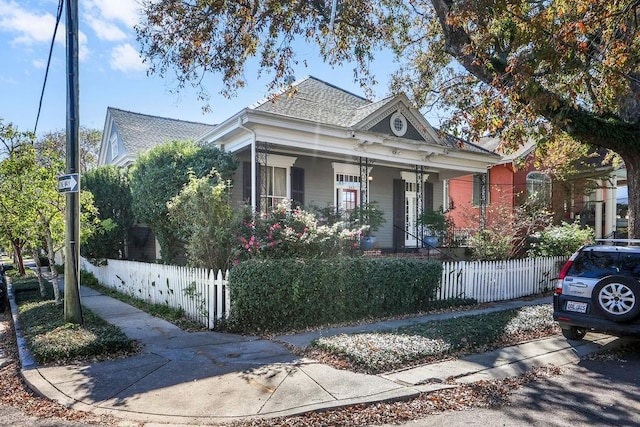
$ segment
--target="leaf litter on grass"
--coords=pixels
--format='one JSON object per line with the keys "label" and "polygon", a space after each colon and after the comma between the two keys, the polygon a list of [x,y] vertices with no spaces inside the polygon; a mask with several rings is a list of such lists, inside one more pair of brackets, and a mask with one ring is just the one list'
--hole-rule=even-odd
{"label": "leaf litter on grass", "polygon": [[321,352],[328,353],[326,360],[344,359],[342,363],[338,360],[336,364],[371,373],[377,373],[453,357],[457,355],[488,351],[499,347],[558,333],[558,328],[552,318],[552,307],[548,304],[496,312],[467,316],[444,320],[435,320],[408,327],[372,333],[344,334],[320,338],[312,344],[314,356]]}

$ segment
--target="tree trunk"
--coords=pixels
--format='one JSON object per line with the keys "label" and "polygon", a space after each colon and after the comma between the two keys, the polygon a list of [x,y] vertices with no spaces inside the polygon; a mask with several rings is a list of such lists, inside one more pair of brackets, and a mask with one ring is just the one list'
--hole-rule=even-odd
{"label": "tree trunk", "polygon": [[53,289],[55,302],[57,306],[58,305],[62,304],[62,301],[58,284],[58,273],[55,267],[55,252],[53,240],[49,226],[46,223],[44,236],[47,247],[47,254],[49,261],[49,265],[51,276],[51,282]]}
{"label": "tree trunk", "polygon": [[619,153],[623,159],[625,163],[627,171],[628,203],[628,239],[635,239],[640,238],[640,221],[636,220],[638,213],[640,213],[640,153],[636,152],[624,153]]}
{"label": "tree trunk", "polygon": [[32,248],[32,255],[36,264],[36,272],[38,280],[41,297],[45,298],[46,296],[46,288],[45,288],[41,269],[41,265],[38,250],[34,248],[33,250]]}
{"label": "tree trunk", "polygon": [[22,246],[23,244],[20,239],[15,238],[11,240],[11,242],[13,247],[19,274],[23,276],[26,274],[23,257],[22,250]]}

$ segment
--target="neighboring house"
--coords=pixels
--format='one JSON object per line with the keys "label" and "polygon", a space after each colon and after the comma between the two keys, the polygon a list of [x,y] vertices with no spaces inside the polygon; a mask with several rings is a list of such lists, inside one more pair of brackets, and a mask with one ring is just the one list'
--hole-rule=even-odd
{"label": "neighboring house", "polygon": [[[533,197],[548,207],[554,215],[554,223],[578,221],[582,224],[594,227],[596,238],[611,236],[616,229],[617,206],[616,201],[616,187],[626,182],[626,174],[624,169],[611,170],[611,167],[597,167],[577,176],[569,182],[553,182],[550,176],[534,167],[535,143],[530,143],[521,147],[515,152],[502,156],[502,160],[490,167],[486,173],[469,175],[452,179],[447,182],[445,188],[445,197],[448,202],[444,207],[454,222],[459,235],[470,234],[481,228],[483,223],[503,220],[495,217],[521,205],[526,198]],[[498,148],[499,140],[495,138],[482,140],[478,145],[495,152]],[[600,156],[588,161],[594,165],[600,165],[604,157]]]}
{"label": "neighboring house", "polygon": [[[386,222],[376,234],[379,248],[396,251],[421,247],[421,231],[415,220],[422,212],[443,205],[445,181],[470,174],[484,173],[489,167],[500,160],[499,156],[479,146],[440,135],[411,104],[405,95],[397,95],[373,102],[312,77],[307,77],[292,84],[291,90],[242,110],[208,131],[198,140],[236,154],[240,165],[235,175],[232,199],[236,207],[247,201],[255,211],[265,211],[287,197],[302,205],[333,206],[343,212],[374,202],[384,211]],[[113,163],[102,156],[109,141],[109,113],[99,163]],[[127,146],[126,135],[119,133],[122,145]]]}
{"label": "neighboring house", "polygon": [[99,165],[111,164],[120,167],[129,167],[135,160],[138,154],[163,143],[188,140],[195,141],[213,129],[215,125],[166,118],[131,112],[114,108],[108,107],[98,161]]}
{"label": "neighboring house", "polygon": [[[123,168],[127,168],[132,165],[139,153],[144,152],[153,147],[167,142],[187,140],[197,140],[215,126],[206,124],[159,117],[136,113],[109,107],[107,112],[101,145],[98,160],[98,165],[110,164]],[[159,258],[159,246],[151,229],[143,224],[135,224],[129,232],[126,258],[134,260],[147,261],[154,261]]]}

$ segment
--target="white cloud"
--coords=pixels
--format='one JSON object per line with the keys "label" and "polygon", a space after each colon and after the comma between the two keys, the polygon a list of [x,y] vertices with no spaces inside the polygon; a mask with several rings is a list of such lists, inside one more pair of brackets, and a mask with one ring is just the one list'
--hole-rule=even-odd
{"label": "white cloud", "polygon": [[[18,3],[11,1],[0,0],[0,31],[15,34],[10,43],[19,45],[50,44],[55,26],[55,15],[47,13],[36,14],[20,7]],[[79,52],[79,58],[82,60],[88,57],[89,53],[87,36],[80,30],[78,34]],[[65,45],[65,25],[60,22],[56,34],[56,42]],[[39,67],[38,61],[34,61],[34,66]],[[61,17],[62,22],[65,17]]]}
{"label": "white cloud", "polygon": [[[11,1],[0,0],[0,31],[15,33],[13,43],[30,45],[35,43],[50,42],[55,24],[55,15],[48,13],[44,13],[40,14],[32,13],[20,7],[18,3]],[[62,42],[64,33],[60,24],[56,40]]]}
{"label": "white cloud", "polygon": [[0,83],[1,83],[9,85],[18,85],[18,83],[14,77],[8,77],[1,75],[0,76]]}
{"label": "white cloud", "polygon": [[95,17],[90,16],[86,18],[89,25],[100,39],[108,41],[118,41],[126,39],[127,35],[116,25],[112,23],[104,21]]}
{"label": "white cloud", "polygon": [[99,14],[105,21],[118,21],[126,25],[131,28],[139,22],[141,14],[141,8],[138,0],[88,0],[86,6],[90,8],[95,8],[99,10]]}
{"label": "white cloud", "polygon": [[79,60],[82,61],[87,60],[90,55],[90,50],[88,47],[88,40],[86,35],[81,31],[79,31],[78,36],[79,51],[78,56],[79,54]]}
{"label": "white cloud", "polygon": [[111,68],[124,72],[135,71],[142,71],[147,70],[138,52],[131,44],[127,43],[126,44],[120,45],[112,49],[111,54],[111,60],[110,62]]}
{"label": "white cloud", "polygon": [[46,61],[42,60],[33,60],[32,63],[33,67],[39,69],[44,69],[46,66]]}

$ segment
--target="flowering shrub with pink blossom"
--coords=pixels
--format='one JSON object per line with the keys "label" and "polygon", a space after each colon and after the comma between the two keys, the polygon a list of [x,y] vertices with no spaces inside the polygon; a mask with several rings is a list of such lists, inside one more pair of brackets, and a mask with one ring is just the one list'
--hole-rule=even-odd
{"label": "flowering shrub with pink blossom", "polygon": [[237,228],[238,248],[236,252],[235,262],[245,259],[254,258],[324,258],[344,254],[353,254],[358,252],[360,230],[346,229],[342,223],[328,224],[321,224],[315,214],[299,208],[292,207],[290,201],[285,200],[268,214],[261,214],[253,215],[248,207],[244,210]]}

